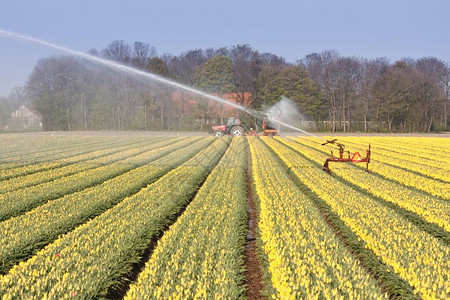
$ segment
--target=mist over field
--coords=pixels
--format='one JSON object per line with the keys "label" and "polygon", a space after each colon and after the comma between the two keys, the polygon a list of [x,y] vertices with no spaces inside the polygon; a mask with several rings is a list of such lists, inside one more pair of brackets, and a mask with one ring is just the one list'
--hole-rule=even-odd
{"label": "mist over field", "polygon": [[[372,132],[426,132],[447,130],[449,82],[449,64],[434,57],[390,62],[386,59],[366,59],[354,57],[342,57],[335,50],[307,55],[295,65],[287,63],[283,58],[271,53],[261,53],[249,45],[237,45],[226,48],[188,51],[179,56],[167,55],[160,57],[155,55],[150,44],[139,42],[130,45],[122,41],[113,41],[100,52],[91,50],[89,54],[74,52],[78,57],[61,55],[42,58],[34,68],[24,88],[16,88],[8,98],[0,98],[1,111],[0,120],[4,128],[24,127],[11,121],[11,114],[23,104],[41,120],[43,130],[155,130],[208,131],[211,126],[221,123],[226,117],[238,115],[237,110],[263,110],[287,98],[291,99],[292,110],[300,113],[289,117],[291,124],[301,124],[301,129],[311,131]],[[223,104],[222,99],[232,105]]]}
{"label": "mist over field", "polygon": [[[219,3],[207,3],[202,0],[171,6],[169,2],[150,3],[146,1],[136,1],[131,5],[120,3],[105,6],[101,1],[93,3],[81,0],[75,3],[60,3],[52,1],[22,7],[14,2],[7,3],[0,12],[0,109],[0,127],[6,130],[27,130],[31,127],[41,130],[148,130],[207,131],[230,116],[240,115],[231,106],[209,101],[207,97],[186,91],[183,85],[258,112],[279,102],[284,97],[291,99],[302,116],[294,121],[301,124],[302,130],[341,132],[441,132],[449,130],[449,41],[445,29],[449,28],[448,3],[444,1],[383,1],[372,4],[353,0],[343,4],[331,1],[312,3],[290,1],[255,3],[248,1],[239,4],[240,9],[234,9],[235,0],[224,6]],[[85,55],[160,76],[180,85],[181,89],[131,75],[127,72],[105,68]],[[18,114],[27,114],[35,120],[18,120]],[[17,111],[23,104],[27,111]],[[45,42],[38,45],[31,40]],[[81,61],[72,55],[84,57]]]}

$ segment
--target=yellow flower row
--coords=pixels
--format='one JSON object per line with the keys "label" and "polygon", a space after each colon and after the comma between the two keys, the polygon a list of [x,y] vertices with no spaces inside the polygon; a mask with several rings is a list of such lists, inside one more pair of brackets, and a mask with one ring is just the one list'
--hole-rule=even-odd
{"label": "yellow flower row", "polygon": [[68,176],[63,177],[55,180],[26,188],[2,194],[0,194],[0,221],[17,215],[40,205],[52,199],[58,198],[64,195],[72,193],[94,185],[99,184],[108,179],[128,171],[136,167],[139,160],[145,160],[145,155],[143,152],[154,149],[150,143],[143,147],[138,147],[122,152],[115,154],[116,159],[123,159],[113,163],[88,170]]}
{"label": "yellow flower row", "polygon": [[2,135],[0,142],[0,147],[4,150],[0,154],[0,160],[3,162],[9,162],[17,160],[15,154],[22,157],[34,156],[38,153],[37,149],[41,149],[47,151],[58,150],[57,148],[66,144],[70,147],[66,149],[74,148],[84,143],[99,143],[92,139],[93,138],[88,139],[84,137],[77,138],[75,139],[62,136],[57,138],[48,136],[39,136],[29,135],[25,138],[20,134],[17,135]]}
{"label": "yellow flower row", "polygon": [[[446,155],[439,153],[440,160],[434,160],[426,159],[411,155],[392,151],[388,149],[379,148],[372,144],[373,149],[377,149],[372,152],[372,159],[380,162],[402,168],[425,175],[432,178],[441,180],[450,183],[450,159],[445,160]],[[367,144],[365,144],[358,139],[352,138],[345,138],[341,140],[346,144],[350,144],[354,147],[361,148],[367,147]]]}
{"label": "yellow flower row", "polygon": [[444,164],[448,168],[450,161],[449,159],[445,159],[446,150],[450,145],[446,146],[443,143],[446,139],[438,139],[439,143],[433,143],[431,138],[417,137],[394,137],[396,138],[388,137],[336,137],[342,141],[350,141],[366,146],[370,143],[376,149],[383,149],[389,151],[389,155],[393,154],[402,157],[411,157],[412,160],[431,165],[431,166],[444,168]]}
{"label": "yellow flower row", "polygon": [[240,299],[245,293],[243,282],[243,267],[244,263],[242,250],[244,242],[247,214],[246,179],[246,157],[245,138],[234,138],[229,148],[217,167],[213,170],[196,196],[176,223],[165,233],[135,284],[131,285],[130,290],[124,299],[196,299],[200,298],[221,299]]}
{"label": "yellow flower row", "polygon": [[[38,250],[40,245],[48,243],[56,239],[58,235],[66,232],[78,225],[86,222],[89,217],[99,214],[119,202],[124,198],[136,192],[141,188],[153,182],[166,173],[189,159],[196,153],[210,144],[213,140],[204,140],[184,139],[174,144],[152,150],[127,160],[127,164],[143,165],[130,171],[106,181],[99,185],[63,197],[46,203],[27,213],[0,223],[0,245],[0,260],[7,263],[0,265],[0,274],[6,271],[26,254]],[[160,142],[153,145],[162,146]]]}
{"label": "yellow flower row", "polygon": [[[109,145],[122,145],[127,144],[122,141],[119,143],[110,141],[100,138],[99,140],[76,137],[66,138],[68,137],[44,137],[24,139],[15,136],[14,140],[9,141],[8,145],[2,146],[2,157],[0,157],[0,179],[4,179],[8,176],[27,174],[33,171],[33,169],[28,171],[26,167],[46,162],[48,164],[55,160],[61,160],[69,158],[73,156],[86,153],[90,151],[91,147],[97,149],[102,148],[107,149]],[[3,172],[9,169],[8,173]],[[35,165],[34,169],[39,169]],[[10,170],[15,168],[18,170]],[[129,141],[131,143],[134,139]]]}
{"label": "yellow flower row", "polygon": [[189,200],[227,148],[230,139],[218,139],[187,162],[136,194],[124,200],[98,217],[93,219],[53,242],[30,259],[15,266],[5,275],[0,277],[0,293],[6,299],[57,299],[77,297],[87,299],[104,297],[110,287],[118,282],[122,276],[130,272],[133,263],[137,261],[152,239],[161,231]]}
{"label": "yellow flower row", "polygon": [[414,146],[418,146],[426,150],[431,150],[429,151],[434,152],[438,149],[442,151],[443,150],[450,146],[450,140],[447,138],[438,137],[420,136],[415,137],[407,136],[401,137],[393,137],[389,138],[383,137],[374,137],[375,139],[386,140],[394,145],[400,144],[400,146],[404,146],[409,147]]}
{"label": "yellow flower row", "polygon": [[355,299],[382,299],[388,297],[380,291],[376,283],[339,241],[336,236],[326,223],[310,199],[296,186],[270,152],[259,139],[250,139],[250,146],[252,160],[253,178],[256,186],[256,190],[260,203],[260,218],[259,225],[263,247],[269,263],[269,270],[274,291],[272,297],[284,299],[308,299],[315,298],[336,299],[340,298]]}
{"label": "yellow flower row", "polygon": [[[336,164],[329,163],[333,173],[341,177],[371,194],[398,205],[401,207],[414,212],[421,216],[429,222],[439,225],[450,233],[450,202],[406,187],[397,183],[366,172],[364,168],[353,168],[345,164],[334,163]],[[299,143],[303,144],[303,140],[297,138],[297,142],[287,139],[279,139],[283,143],[290,146],[317,163],[323,163],[328,156],[321,152],[318,146],[316,150],[300,145]]]}
{"label": "yellow flower row", "polygon": [[[373,172],[381,175],[386,178],[402,184],[425,192],[443,199],[450,200],[450,183],[447,183],[413,173],[397,167],[389,165],[375,159],[371,159],[369,169]],[[328,152],[329,149],[333,149],[334,155],[338,155],[338,149],[322,146],[317,142],[301,138],[303,139],[297,139],[306,145],[321,149],[321,151]],[[337,164],[330,163],[330,168],[333,169]],[[376,148],[372,148],[372,154],[376,152]],[[359,153],[364,157],[365,152]]]}
{"label": "yellow flower row", "polygon": [[450,297],[450,282],[447,277],[450,272],[450,248],[440,240],[423,231],[404,219],[396,213],[377,201],[355,190],[339,181],[317,167],[305,167],[310,163],[299,155],[293,150],[274,140],[266,140],[266,142],[291,169],[298,178],[331,207],[336,214],[351,228],[384,263],[393,268],[396,273],[413,287],[415,292],[427,299],[445,299]]}
{"label": "yellow flower row", "polygon": [[[152,139],[145,143],[148,145],[135,145],[135,144],[117,147],[111,147],[107,149],[99,150],[92,148],[90,152],[64,159],[56,160],[51,163],[42,163],[29,166],[28,171],[32,168],[40,171],[23,176],[15,177],[8,180],[4,180],[0,182],[0,193],[4,193],[49,181],[74,174],[118,161],[129,156],[125,151],[135,148],[146,149],[144,146],[158,147],[175,142],[175,139],[173,139],[162,141],[159,139]],[[23,170],[25,168],[19,168]]]}

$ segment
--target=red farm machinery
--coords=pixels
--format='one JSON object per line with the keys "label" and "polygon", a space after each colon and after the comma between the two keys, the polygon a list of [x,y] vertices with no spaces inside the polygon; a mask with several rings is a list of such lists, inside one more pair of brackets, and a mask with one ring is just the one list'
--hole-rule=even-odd
{"label": "red farm machinery", "polygon": [[370,145],[366,151],[366,156],[362,157],[359,152],[355,152],[352,156],[350,152],[351,151],[347,151],[347,157],[344,157],[344,145],[336,142],[337,138],[332,140],[328,140],[324,143],[322,145],[330,144],[334,144],[339,147],[339,157],[337,157],[333,155],[333,151],[331,151],[331,157],[326,159],[326,160],[323,166],[323,170],[329,173],[331,173],[331,171],[329,167],[329,162],[337,162],[356,163],[365,162],[366,164],[366,170],[369,172],[368,166],[370,162],[370,156],[371,152]]}
{"label": "red farm machinery", "polygon": [[277,128],[264,118],[255,118],[254,128],[243,124],[240,118],[236,117],[227,117],[227,125],[220,125],[212,127],[212,131],[215,136],[220,137],[227,134],[234,137],[247,135],[250,136],[275,136],[279,134]]}

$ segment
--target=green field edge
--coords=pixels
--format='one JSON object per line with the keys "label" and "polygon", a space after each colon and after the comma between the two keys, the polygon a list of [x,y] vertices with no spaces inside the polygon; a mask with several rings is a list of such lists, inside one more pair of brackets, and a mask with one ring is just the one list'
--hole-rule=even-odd
{"label": "green field edge", "polygon": [[[445,245],[450,246],[450,233],[440,226],[436,224],[429,222],[418,214],[405,208],[400,207],[398,204],[388,201],[378,196],[373,195],[357,185],[335,174],[332,173],[329,175],[336,179],[372,199],[393,210],[406,220],[427,233],[441,240]],[[318,168],[322,168],[322,165],[307,157],[289,145],[277,140],[279,142],[292,150]],[[423,191],[418,190],[408,186],[401,185],[416,192],[423,193],[431,195]],[[299,145],[307,147],[316,151],[321,151],[309,146],[298,142],[294,140],[293,141]],[[385,180],[390,180],[379,174],[375,173],[371,173],[372,175],[377,176]],[[358,167],[350,165],[353,169]],[[440,197],[432,196],[440,199]],[[442,199],[443,201],[447,200]]]}
{"label": "green field edge", "polygon": [[[264,142],[265,145],[283,167],[285,171],[302,192],[310,198],[322,215],[324,219],[332,230],[336,233],[337,237],[342,241],[344,246],[360,261],[362,265],[378,282],[383,291],[387,292],[392,299],[421,299],[414,292],[409,283],[399,277],[392,268],[383,263],[373,251],[368,248],[365,242],[361,241],[351,229],[341,220],[337,214],[333,212],[332,208],[300,180],[290,169],[286,164],[275,152],[268,144]],[[277,140],[280,145],[288,146]],[[303,157],[303,155],[294,150],[297,153]],[[318,163],[312,162],[315,166]]]}

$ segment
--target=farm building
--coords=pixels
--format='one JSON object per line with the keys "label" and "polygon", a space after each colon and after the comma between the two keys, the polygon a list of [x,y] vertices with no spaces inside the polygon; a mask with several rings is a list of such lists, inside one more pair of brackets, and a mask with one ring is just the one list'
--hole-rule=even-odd
{"label": "farm building", "polygon": [[42,123],[40,118],[36,113],[32,111],[24,105],[21,105],[18,109],[11,113],[10,121],[8,127],[11,128],[40,128],[42,127]]}

